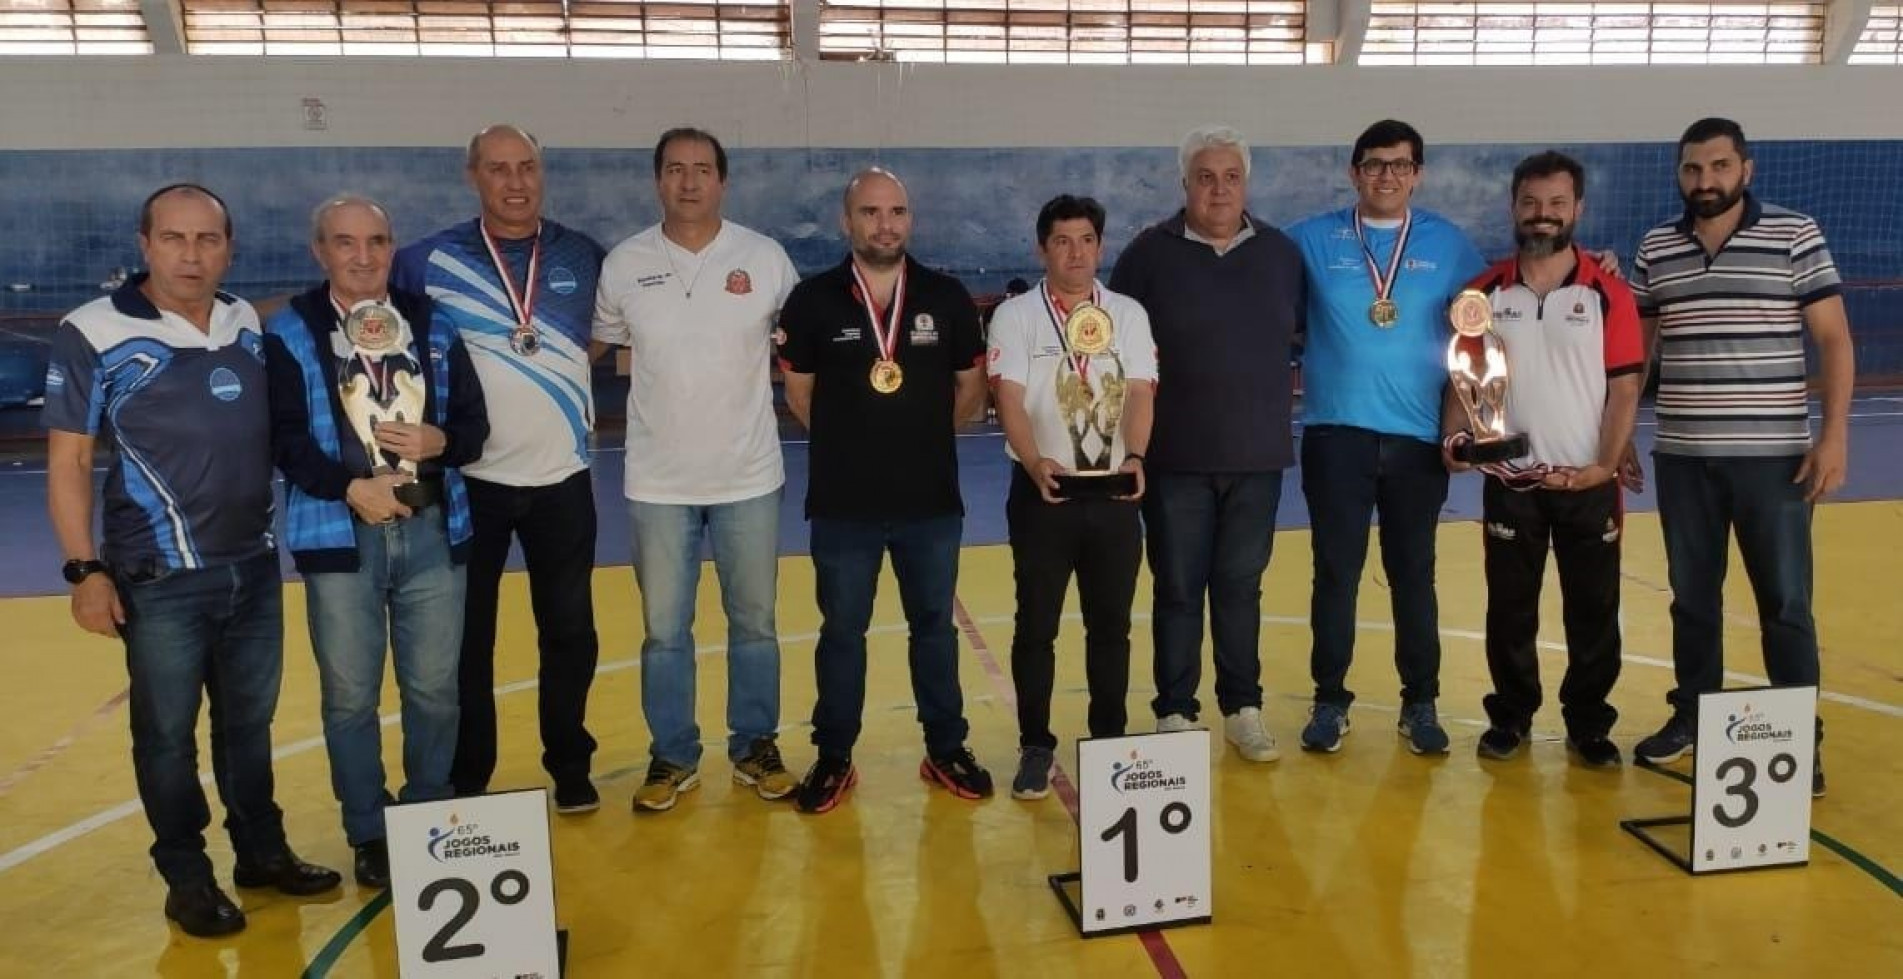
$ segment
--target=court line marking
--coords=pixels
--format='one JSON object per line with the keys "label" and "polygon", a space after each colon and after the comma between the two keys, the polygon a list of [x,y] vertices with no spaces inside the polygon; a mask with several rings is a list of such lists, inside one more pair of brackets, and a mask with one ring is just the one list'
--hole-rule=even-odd
{"label": "court line marking", "polygon": [[4,798],[19,784],[36,772],[50,765],[57,757],[110,716],[129,699],[130,686],[122,689],[85,717],[64,735],[29,759],[0,781],[0,798]]}
{"label": "court line marking", "polygon": [[[1014,709],[1017,704],[1014,685],[1002,669],[979,628],[961,599],[953,597],[953,616],[984,671],[1003,702]],[[1165,979],[1184,979],[1186,973],[1160,929],[1147,929],[1136,934],[1159,975]],[[1053,757],[1053,785],[1072,821],[1081,830],[1079,800],[1073,783],[1060,762]]]}
{"label": "court line marking", "polygon": [[393,904],[392,890],[386,888],[358,910],[332,937],[306,967],[301,974],[302,979],[324,979],[352,942],[386,909]]}

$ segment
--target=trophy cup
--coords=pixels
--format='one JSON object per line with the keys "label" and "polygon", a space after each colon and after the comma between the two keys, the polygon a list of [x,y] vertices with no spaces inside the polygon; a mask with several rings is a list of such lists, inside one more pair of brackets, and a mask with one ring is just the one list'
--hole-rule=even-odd
{"label": "trophy cup", "polygon": [[1470,289],[1460,292],[1451,305],[1449,314],[1455,334],[1448,344],[1447,365],[1450,381],[1468,419],[1471,439],[1457,441],[1450,449],[1455,460],[1472,465],[1499,464],[1528,454],[1530,442],[1525,434],[1508,432],[1505,408],[1508,388],[1508,366],[1504,342],[1494,329],[1490,298],[1482,292]]}
{"label": "trophy cup", "polygon": [[347,314],[343,327],[344,364],[339,368],[339,394],[353,432],[371,463],[371,475],[406,474],[413,480],[394,489],[396,501],[412,507],[426,505],[433,497],[426,488],[416,482],[417,464],[379,448],[375,435],[377,426],[384,422],[406,422],[422,420],[425,398],[420,364],[408,352],[403,321],[394,307],[372,299],[357,303]]}
{"label": "trophy cup", "polygon": [[1136,474],[1111,469],[1113,442],[1121,424],[1127,384],[1121,359],[1112,348],[1115,327],[1108,313],[1092,303],[1081,303],[1068,315],[1062,332],[1068,349],[1065,363],[1058,364],[1057,400],[1073,449],[1071,471],[1055,475],[1059,495],[1066,499],[1099,499],[1134,495],[1137,490]]}

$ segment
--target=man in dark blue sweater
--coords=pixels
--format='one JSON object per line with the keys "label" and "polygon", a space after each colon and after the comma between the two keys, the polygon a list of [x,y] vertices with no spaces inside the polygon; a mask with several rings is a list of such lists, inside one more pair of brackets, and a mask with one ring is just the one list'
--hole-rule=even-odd
{"label": "man in dark blue sweater", "polygon": [[1143,505],[1154,584],[1153,637],[1158,731],[1187,730],[1197,720],[1205,594],[1213,636],[1217,703],[1225,718],[1223,734],[1245,760],[1268,762],[1280,755],[1262,720],[1259,649],[1261,579],[1270,557],[1284,470],[1293,463],[1289,353],[1304,319],[1305,289],[1301,255],[1286,235],[1246,212],[1249,146],[1233,129],[1214,127],[1191,132],[1179,151],[1187,205],[1175,215],[1139,234],[1117,261],[1109,288],[1139,300],[1151,318],[1159,365],[1167,365],[1170,381],[1157,387],[1153,433],[1145,463],[1148,489]]}

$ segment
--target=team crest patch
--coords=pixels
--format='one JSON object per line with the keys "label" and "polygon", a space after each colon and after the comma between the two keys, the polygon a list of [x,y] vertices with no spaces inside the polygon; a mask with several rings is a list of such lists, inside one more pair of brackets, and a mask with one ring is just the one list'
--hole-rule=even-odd
{"label": "team crest patch", "polygon": [[916,315],[913,321],[913,328],[910,334],[910,343],[914,346],[934,346],[938,344],[939,340],[933,317],[927,313],[921,313]]}
{"label": "team crest patch", "polygon": [[750,275],[743,269],[736,269],[728,273],[725,287],[727,292],[736,295],[745,295],[751,293],[752,289]]}
{"label": "team crest patch", "polygon": [[549,289],[559,295],[569,295],[575,292],[579,286],[579,281],[574,273],[564,267],[557,266],[550,269],[547,275],[547,284]]}
{"label": "team crest patch", "polygon": [[1584,316],[1586,309],[1583,302],[1576,302],[1572,310],[1575,316]]}
{"label": "team crest patch", "polygon": [[225,402],[235,401],[243,394],[243,386],[237,374],[229,368],[220,367],[211,372],[208,379],[208,387],[211,394],[219,400]]}

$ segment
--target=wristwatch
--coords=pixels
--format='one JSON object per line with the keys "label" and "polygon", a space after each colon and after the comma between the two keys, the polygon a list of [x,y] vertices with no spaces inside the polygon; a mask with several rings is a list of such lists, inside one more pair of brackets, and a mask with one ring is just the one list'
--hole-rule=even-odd
{"label": "wristwatch", "polygon": [[95,559],[73,559],[65,562],[62,566],[61,572],[64,579],[70,584],[76,585],[81,583],[87,578],[94,574],[108,572],[108,566],[102,561]]}

